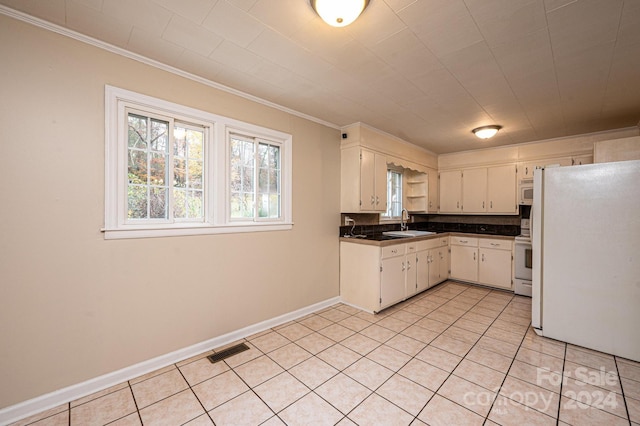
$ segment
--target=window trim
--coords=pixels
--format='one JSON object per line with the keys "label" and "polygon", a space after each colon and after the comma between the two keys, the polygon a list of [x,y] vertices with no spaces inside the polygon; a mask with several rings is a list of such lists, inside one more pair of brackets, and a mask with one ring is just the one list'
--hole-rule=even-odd
{"label": "window trim", "polygon": [[[285,149],[284,142],[272,139],[268,139],[263,135],[248,132],[237,129],[231,127],[227,127],[225,136],[226,144],[226,163],[230,169],[231,159],[231,141],[232,135],[244,139],[249,142],[249,139],[254,139],[250,142],[254,144],[254,154],[255,158],[254,169],[254,194],[258,195],[258,175],[259,171],[256,148],[260,144],[264,143],[270,146],[278,146],[280,153],[280,194],[282,198],[283,194],[284,173],[283,162]],[[231,218],[231,205],[227,202],[226,219],[228,223],[236,224],[275,223],[281,221],[285,214],[283,210],[282,199],[281,200],[281,210],[280,214],[281,218],[261,218],[254,214],[254,217],[240,218]],[[226,173],[228,181],[226,186],[227,192],[227,200],[231,200],[230,172]]]}
{"label": "window trim", "polygon": [[[103,229],[105,239],[138,238],[236,233],[246,232],[292,230],[292,135],[282,132],[243,122],[134,92],[106,85],[105,90],[105,225]],[[204,125],[209,135],[204,151],[205,170],[203,178],[205,205],[204,222],[186,222],[135,224],[126,223],[126,145],[121,138],[126,138],[126,107],[171,117],[175,120]],[[229,131],[258,137],[269,143],[278,143],[281,147],[281,218],[256,221],[230,221],[230,186]]]}
{"label": "window trim", "polygon": [[[395,166],[389,165],[387,167],[387,176],[391,172],[395,173],[400,174],[401,178],[400,190],[401,194],[400,201],[401,211],[404,207],[404,202],[405,198],[404,194],[405,178],[405,172],[403,168]],[[380,222],[391,223],[397,223],[402,220],[401,216],[386,216],[387,209],[384,213],[380,213]],[[388,184],[387,186],[386,189],[387,193],[389,192]],[[389,196],[386,197],[388,198],[387,203],[390,203]],[[387,185],[388,181],[387,179]]]}

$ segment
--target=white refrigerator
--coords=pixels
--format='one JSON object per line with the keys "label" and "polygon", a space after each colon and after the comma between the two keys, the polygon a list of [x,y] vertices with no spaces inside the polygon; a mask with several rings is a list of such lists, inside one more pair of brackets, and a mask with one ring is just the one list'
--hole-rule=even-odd
{"label": "white refrigerator", "polygon": [[539,169],[534,172],[534,195],[531,226],[533,257],[532,298],[532,325],[538,334],[577,345],[634,360],[640,362],[640,160],[588,165]]}

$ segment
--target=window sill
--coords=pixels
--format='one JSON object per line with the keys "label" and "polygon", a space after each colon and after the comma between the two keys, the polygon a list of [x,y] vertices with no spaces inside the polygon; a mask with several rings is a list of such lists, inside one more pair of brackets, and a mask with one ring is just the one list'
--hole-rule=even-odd
{"label": "window sill", "polygon": [[291,230],[293,227],[293,223],[258,223],[254,224],[243,224],[220,226],[197,226],[164,228],[108,229],[102,229],[105,240],[114,239],[130,239],[149,238],[166,237],[185,236],[208,235],[238,233]]}

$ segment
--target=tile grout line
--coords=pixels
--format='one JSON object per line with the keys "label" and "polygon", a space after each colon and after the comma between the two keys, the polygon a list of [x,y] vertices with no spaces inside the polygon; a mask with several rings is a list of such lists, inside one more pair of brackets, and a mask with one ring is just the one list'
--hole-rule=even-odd
{"label": "tile grout line", "polygon": [[[456,365],[443,381],[438,388],[434,391],[432,396],[428,399],[424,406],[419,410],[417,415],[413,416],[413,421],[417,420],[419,415],[433,398],[437,393],[438,391],[444,384],[453,374],[453,372],[466,357],[466,356],[471,350],[475,346],[475,342],[472,346],[465,354]],[[472,305],[462,314],[459,315],[458,318],[435,337],[430,342],[426,344],[425,348],[431,344],[434,340],[441,336],[450,328],[460,319],[461,319],[463,315],[469,312],[472,308],[476,306],[494,290],[489,290],[489,292],[479,299]],[[436,308],[427,314],[423,315],[421,319],[426,318],[430,313],[434,312],[440,308],[453,300],[469,289],[467,288],[446,301]],[[385,380],[380,386],[373,391],[373,393],[388,401],[388,399],[387,399],[382,396],[377,394],[377,390],[393,377],[393,374],[389,379]],[[498,314],[494,320],[490,323],[482,334],[480,334],[482,337],[490,327],[493,324],[500,314]],[[396,333],[396,335],[400,334],[410,326],[416,324],[419,320],[418,320],[410,324],[401,331]],[[501,309],[500,313],[502,313],[513,299],[512,296],[508,303]],[[450,401],[459,406],[476,414],[478,414],[461,405],[454,401]],[[405,363],[403,367],[407,365],[411,360],[416,359],[416,354],[410,358],[410,360]],[[389,401],[391,403],[402,410],[406,412],[407,411],[403,409],[396,404],[391,401]],[[350,413],[354,410],[364,402],[364,400],[351,410]],[[422,384],[418,383],[411,379],[409,380],[419,385],[424,387]],[[434,294],[444,289],[439,289],[433,292]],[[428,295],[423,296],[418,300],[428,297]],[[443,349],[439,349],[445,352],[452,353]],[[444,282],[446,283],[453,282],[448,280]],[[436,368],[441,370],[438,366],[432,366]],[[456,354],[451,354],[458,357],[460,356]],[[398,308],[399,311],[405,308]],[[368,352],[367,354],[374,352],[372,351]],[[394,375],[400,373],[394,372]],[[454,338],[452,336],[452,339],[459,340]],[[442,322],[442,321],[435,320],[435,321]],[[375,362],[374,359],[370,361]],[[425,389],[432,390],[425,387]],[[378,347],[384,344],[384,343],[378,346]],[[413,304],[418,301],[411,303]],[[391,340],[390,338],[386,341]],[[444,369],[443,371],[447,372]],[[432,364],[426,363],[430,365]],[[407,305],[410,306],[411,304]],[[440,348],[435,347],[438,349]],[[421,361],[420,359],[417,360]],[[469,331],[469,330],[463,329]],[[389,314],[392,315],[394,314]],[[482,314],[477,314],[480,315]],[[447,323],[442,323],[445,324]],[[480,333],[475,333],[478,334]],[[422,351],[418,352],[419,353]],[[367,356],[362,356],[365,357]],[[404,377],[406,376],[401,376]]]}
{"label": "tile grout line", "polygon": [[[215,423],[211,417],[211,416],[204,406],[202,402],[185,376],[180,368],[177,364],[174,364],[176,368],[187,385],[189,389],[203,409],[205,414],[212,422],[215,426]],[[187,423],[201,416],[199,415],[194,418],[187,421]],[[171,396],[173,396],[183,391],[181,391]],[[190,363],[188,363],[184,365],[188,365]],[[142,418],[141,421],[142,423]]]}
{"label": "tile grout line", "polygon": [[[436,395],[446,399],[464,409],[476,414],[478,414],[461,405],[454,401],[451,401],[447,398],[442,395],[438,394],[438,392],[442,387],[447,380],[452,376],[455,370],[462,362],[466,357],[467,354],[472,350],[475,344],[464,354],[463,358],[446,350],[442,349],[436,347],[436,348],[453,355],[461,358],[453,369],[449,372],[447,376],[433,393],[433,394],[423,406],[413,420],[419,420],[418,418],[420,414],[434,397]],[[481,301],[491,293],[490,291],[472,305],[452,323],[436,336],[427,346],[431,344],[436,339],[441,336],[459,320],[465,314],[470,312],[473,307],[477,306]],[[437,308],[432,311],[433,312],[445,305],[468,290],[467,288]],[[487,327],[484,332],[479,336],[481,336],[478,341],[495,321],[495,318]],[[424,318],[428,316],[428,314],[423,317]],[[432,364],[426,363],[430,365]],[[433,366],[437,368],[439,367]]]}
{"label": "tile grout line", "polygon": [[[479,336],[481,336],[471,347],[465,354],[458,363],[455,368],[451,371],[447,377],[438,388],[438,390],[433,394],[435,395],[449,378],[452,376],[455,370],[466,357],[469,353],[477,344],[480,340],[486,333],[489,329],[495,322],[498,318],[504,311],[509,304],[514,300],[512,295],[511,298],[507,304],[500,310],[500,312],[487,327],[484,332]],[[480,299],[471,307],[465,312],[466,315],[471,309],[477,305],[488,296],[491,292],[488,293]],[[475,414],[479,414],[474,411],[467,408],[459,404],[455,401],[452,401],[445,397],[441,395],[440,396],[465,409],[470,411]],[[490,419],[488,419],[492,406],[495,401],[495,397],[494,399],[492,405],[489,409],[489,411],[486,416],[484,416],[484,424]],[[496,399],[499,394],[499,389],[501,388],[502,384],[496,393]],[[443,331],[443,333],[453,325],[453,322],[448,328]],[[506,374],[505,372],[505,378],[502,383],[506,380],[506,376],[508,372],[508,369]],[[515,359],[516,354],[512,359],[512,364]],[[427,402],[421,411],[426,408]],[[490,350],[489,351],[496,353],[498,353]],[[459,319],[463,316],[461,315],[458,319]],[[478,385],[482,387],[484,386]],[[480,315],[482,314],[477,314]],[[526,337],[526,332],[525,335]],[[500,339],[495,339],[498,340]],[[504,354],[499,354],[502,355]],[[496,371],[498,370],[493,370]]]}
{"label": "tile grout line", "polygon": [[560,386],[559,391],[559,403],[557,409],[556,425],[559,425],[560,420],[560,416],[562,405],[562,398],[563,396],[562,389],[564,385],[565,371],[566,360],[567,354],[568,346],[565,342],[564,349],[563,364],[561,374]]}
{"label": "tile grout line", "polygon": [[621,392],[621,396],[624,404],[626,413],[627,415],[627,419],[630,425],[631,423],[631,417],[629,412],[629,408],[624,394],[624,387],[617,360],[617,356],[613,356],[614,360],[614,363],[616,367],[616,372],[618,376],[618,379],[620,383]]}
{"label": "tile grout line", "polygon": [[131,385],[130,381],[128,380],[127,382],[129,391],[130,391],[134,404],[136,408],[136,412],[140,421],[141,425],[143,425],[144,424],[142,420],[140,410]]}

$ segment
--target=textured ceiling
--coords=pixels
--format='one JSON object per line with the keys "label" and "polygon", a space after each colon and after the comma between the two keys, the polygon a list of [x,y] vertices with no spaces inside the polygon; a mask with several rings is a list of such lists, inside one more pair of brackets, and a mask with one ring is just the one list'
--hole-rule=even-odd
{"label": "textured ceiling", "polygon": [[[307,0],[0,0],[1,4],[52,23],[339,126],[362,122],[438,153],[451,152],[580,134],[639,125],[640,117],[640,0],[374,0],[355,23],[342,29],[327,26],[312,10]],[[505,128],[490,141],[480,141],[469,132],[473,127],[498,123]]]}

